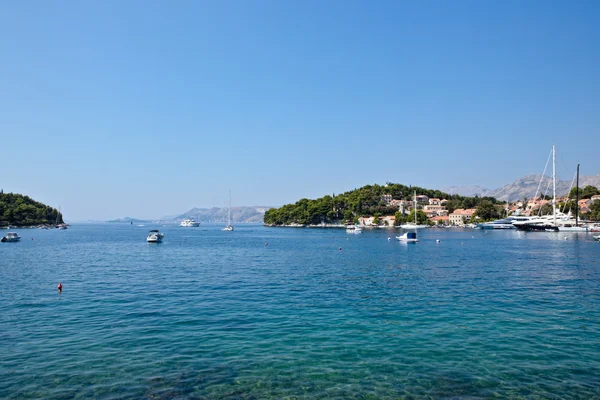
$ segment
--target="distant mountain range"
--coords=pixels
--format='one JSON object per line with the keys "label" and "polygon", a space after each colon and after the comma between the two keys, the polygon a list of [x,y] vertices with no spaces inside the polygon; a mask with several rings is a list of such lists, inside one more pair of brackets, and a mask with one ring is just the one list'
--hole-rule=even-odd
{"label": "distant mountain range", "polygon": [[[182,214],[175,218],[176,221],[188,218],[192,218],[197,221],[205,223],[216,222],[226,222],[228,208],[222,208],[215,207],[211,208],[194,208],[183,214]],[[232,223],[262,223],[263,221],[265,212],[272,207],[264,206],[240,206],[238,207],[231,207],[231,217]]]}
{"label": "distant mountain range", "polygon": [[[552,177],[544,176],[541,186],[539,181],[543,178],[541,174],[535,174],[522,177],[509,184],[497,189],[489,189],[478,186],[451,186],[440,189],[443,193],[456,194],[464,196],[487,196],[494,197],[502,201],[516,201],[525,197],[530,198],[534,196],[539,186],[542,193],[552,195]],[[600,188],[600,175],[580,177],[580,188],[590,185]],[[567,195],[571,186],[571,181],[557,181],[557,196],[562,196]]]}
{"label": "distant mountain range", "polygon": [[125,218],[119,218],[112,220],[107,221],[107,222],[112,223],[149,223],[152,221],[132,218],[128,217],[123,217]]}

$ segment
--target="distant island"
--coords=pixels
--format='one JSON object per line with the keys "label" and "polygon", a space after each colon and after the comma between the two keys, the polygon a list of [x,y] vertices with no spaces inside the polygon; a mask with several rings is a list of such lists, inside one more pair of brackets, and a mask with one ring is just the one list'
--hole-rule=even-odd
{"label": "distant island", "polygon": [[[144,224],[156,222],[167,223],[178,223],[186,219],[191,219],[203,223],[225,223],[227,220],[228,208],[221,208],[217,207],[207,208],[196,208],[196,207],[180,215],[165,217],[155,220],[146,220],[129,217],[119,218],[107,221],[109,223],[123,223]],[[264,213],[272,207],[266,206],[239,206],[235,207],[231,207],[231,217],[232,223],[263,223]]]}
{"label": "distant island", "polygon": [[23,227],[28,227],[44,225],[55,225],[64,224],[63,216],[57,209],[36,201],[25,195],[10,193],[5,193],[0,190],[0,227],[10,226]]}
{"label": "distant island", "polygon": [[[194,208],[178,216],[173,220],[180,221],[184,219],[191,218],[202,223],[225,223],[227,220],[228,207],[213,207],[211,208]],[[236,207],[231,207],[231,217],[232,223],[262,223],[266,211],[272,207],[266,206],[238,206]]]}
{"label": "distant island", "polygon": [[109,223],[133,223],[137,224],[144,223],[149,223],[153,221],[138,219],[127,217],[123,217],[125,218],[119,218],[107,221]]}

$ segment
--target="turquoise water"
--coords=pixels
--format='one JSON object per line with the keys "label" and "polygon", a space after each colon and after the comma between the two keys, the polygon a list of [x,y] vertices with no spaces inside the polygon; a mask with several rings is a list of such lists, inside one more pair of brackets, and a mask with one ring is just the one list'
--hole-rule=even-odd
{"label": "turquoise water", "polygon": [[[587,235],[564,234],[443,230],[426,230],[417,245],[388,241],[389,231],[381,230],[351,236],[340,230],[239,227],[232,233],[221,232],[215,225],[196,228],[160,227],[166,236],[163,244],[154,245],[144,242],[148,227],[109,225],[76,225],[66,231],[21,230],[22,242],[0,244],[0,399],[46,398],[152,399],[385,398],[522,398],[531,399],[600,398],[600,246]],[[63,282],[63,294],[56,293],[57,282]]]}

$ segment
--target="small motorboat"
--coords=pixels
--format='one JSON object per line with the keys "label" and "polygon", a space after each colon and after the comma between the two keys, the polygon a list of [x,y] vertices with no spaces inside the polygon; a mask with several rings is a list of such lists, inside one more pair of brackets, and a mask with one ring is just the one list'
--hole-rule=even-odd
{"label": "small motorboat", "polygon": [[397,236],[396,238],[398,241],[410,243],[415,243],[419,241],[417,238],[416,232],[408,232],[401,236]]}
{"label": "small motorboat", "polygon": [[346,233],[355,234],[359,234],[363,231],[361,227],[354,225],[350,225],[346,227]]}
{"label": "small motorboat", "polygon": [[16,242],[20,241],[21,237],[16,233],[14,232],[8,232],[7,235],[0,240],[2,242]]}
{"label": "small motorboat", "polygon": [[151,230],[148,235],[147,238],[147,242],[150,243],[161,243],[164,236],[164,234],[160,233],[159,230]]}
{"label": "small motorboat", "polygon": [[598,241],[600,241],[600,235],[596,235],[595,237],[594,235],[594,239]]}

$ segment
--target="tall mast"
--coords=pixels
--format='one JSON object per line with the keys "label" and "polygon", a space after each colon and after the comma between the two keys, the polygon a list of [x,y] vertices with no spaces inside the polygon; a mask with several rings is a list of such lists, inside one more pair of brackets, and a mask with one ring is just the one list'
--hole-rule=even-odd
{"label": "tall mast", "polygon": [[576,177],[577,175],[576,182],[576,199],[575,210],[576,226],[578,226],[578,212],[579,192],[579,169],[580,165],[578,163],[577,168],[577,172]]}
{"label": "tall mast", "polygon": [[417,221],[417,206],[416,191],[415,189],[414,196],[414,205],[415,221],[415,227],[416,229]]}
{"label": "tall mast", "polygon": [[553,152],[553,203],[552,201],[553,209],[553,214],[554,224],[556,227],[556,149],[554,143],[552,148]]}
{"label": "tall mast", "polygon": [[229,199],[228,216],[228,226],[232,225],[231,224],[231,216],[230,212],[231,206],[231,190],[229,190]]}

